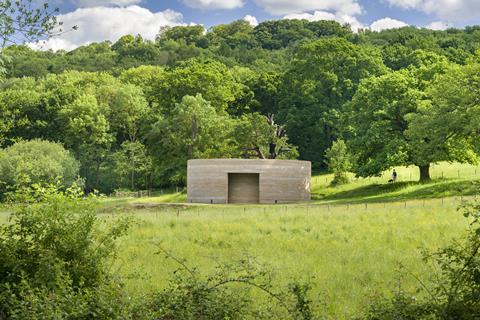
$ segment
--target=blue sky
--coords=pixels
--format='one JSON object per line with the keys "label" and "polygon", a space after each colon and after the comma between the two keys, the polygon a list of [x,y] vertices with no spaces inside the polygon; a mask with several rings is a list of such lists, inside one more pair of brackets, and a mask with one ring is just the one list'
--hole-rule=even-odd
{"label": "blue sky", "polygon": [[448,27],[463,27],[467,25],[480,24],[480,0],[54,0],[50,1],[61,9],[59,18],[67,28],[74,25],[79,27],[78,31],[64,34],[37,46],[42,49],[63,49],[70,50],[81,45],[105,40],[114,41],[124,34],[140,34],[148,39],[154,38],[161,26],[201,24],[208,28],[215,25],[245,18],[253,24],[272,19],[299,18],[313,20],[328,19],[350,24],[354,30],[361,28],[369,28],[373,30],[380,30],[388,28],[396,28],[409,25],[434,29],[444,29]]}

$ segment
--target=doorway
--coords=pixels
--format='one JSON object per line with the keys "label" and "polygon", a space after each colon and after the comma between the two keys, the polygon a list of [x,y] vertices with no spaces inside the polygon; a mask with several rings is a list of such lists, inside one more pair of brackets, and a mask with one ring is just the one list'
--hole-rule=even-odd
{"label": "doorway", "polygon": [[228,203],[249,204],[259,204],[259,173],[228,173]]}

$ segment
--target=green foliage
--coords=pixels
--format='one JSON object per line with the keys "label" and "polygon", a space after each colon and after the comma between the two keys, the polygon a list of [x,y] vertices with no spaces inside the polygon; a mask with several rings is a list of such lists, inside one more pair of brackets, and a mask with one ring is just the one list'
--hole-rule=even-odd
{"label": "green foliage", "polygon": [[[312,161],[314,170],[325,168],[325,153],[337,139],[343,139],[351,150],[353,171],[359,176],[372,176],[392,166],[413,164],[420,167],[422,180],[428,181],[430,165],[442,160],[475,163],[480,147],[478,143],[477,113],[474,102],[480,30],[476,27],[438,31],[408,27],[377,32],[362,30],[356,33],[334,21],[283,20],[263,22],[254,27],[242,20],[205,29],[201,26],[162,27],[154,42],[138,36],[125,35],[113,44],[107,41],[83,46],[70,52],[35,51],[23,45],[13,45],[2,50],[8,78],[0,86],[0,145],[4,147],[20,140],[40,139],[60,142],[75,154],[81,164],[80,175],[85,178],[88,190],[97,189],[107,193],[118,188],[161,187],[185,181],[179,168],[185,162],[168,153],[173,150],[168,143],[163,151],[158,143],[158,124],[172,124],[177,117],[175,109],[184,97],[201,95],[228,122],[229,132],[235,130],[234,136],[220,135],[230,145],[225,152],[209,152],[218,156],[240,156],[266,158],[298,158]],[[139,168],[131,168],[127,185],[126,162],[133,154],[125,146],[127,141],[139,147]],[[268,127],[260,118],[273,116],[279,122]],[[148,175],[143,168],[153,160],[155,164]],[[183,140],[169,136],[159,140]],[[49,10],[46,6],[43,17],[47,18]],[[18,5],[7,1],[5,5]]]}
{"label": "green foliage", "polygon": [[283,127],[276,125],[273,121],[273,116],[267,117],[257,113],[243,115],[237,122],[235,128],[234,136],[238,146],[238,153],[241,157],[246,158],[273,159],[296,159],[298,156],[297,148],[289,143]]}
{"label": "green foliage", "polygon": [[152,159],[147,153],[145,146],[141,142],[135,141],[125,141],[121,146],[120,150],[113,154],[112,158],[113,162],[113,168],[108,168],[108,169],[104,176],[112,178],[115,180],[111,185],[116,186],[117,188],[128,188],[131,190],[135,190],[139,187],[143,189],[149,189],[150,185],[150,177],[152,169]]}
{"label": "green foliage", "polygon": [[306,20],[297,20],[285,19],[283,20],[262,22],[255,28],[254,33],[256,39],[263,48],[270,50],[284,48],[297,42],[323,37],[330,36],[345,37],[352,33],[351,32],[348,27],[342,26],[338,23],[333,21],[323,21],[309,22]]}
{"label": "green foliage", "polygon": [[56,13],[58,13],[58,9],[51,10],[47,1],[39,1],[29,0],[21,1],[5,0],[0,3],[0,19],[1,23],[0,32],[0,77],[3,77],[8,71],[7,64],[11,62],[11,57],[2,50],[8,45],[15,44],[16,41],[33,42],[43,37],[51,35],[56,27],[62,23],[57,21]]}
{"label": "green foliage", "polygon": [[204,38],[204,27],[200,25],[196,25],[192,26],[179,26],[171,27],[167,26],[161,28],[160,33],[157,35],[156,42],[161,45],[168,41],[181,41],[188,45],[195,44],[201,46],[202,41]]}
{"label": "green foliage", "polygon": [[5,149],[0,151],[0,194],[27,187],[33,184],[57,184],[64,187],[70,187],[77,178],[79,165],[73,156],[59,144],[40,140],[34,140],[19,142]]}
{"label": "green foliage", "polygon": [[339,121],[343,105],[351,99],[362,79],[381,74],[387,72],[377,51],[367,47],[355,45],[342,38],[329,38],[303,44],[296,48],[293,60],[283,80],[280,95],[280,118],[285,123],[292,143],[298,146],[301,158],[313,161],[313,165],[318,168],[324,164],[324,156],[325,152],[340,133]]}
{"label": "green foliage", "polygon": [[181,184],[186,183],[186,164],[188,159],[202,159],[227,157],[233,153],[233,143],[231,135],[233,123],[225,111],[217,109],[200,94],[193,96],[185,96],[170,112],[170,116],[159,121],[153,125],[149,140],[154,141],[153,152],[155,161],[162,169],[162,174],[169,178],[172,183]]}
{"label": "green foliage", "polygon": [[[269,319],[276,318],[298,320],[308,320],[313,319],[312,302],[308,297],[311,287],[308,283],[292,282],[286,289],[274,287],[274,273],[266,266],[260,264],[250,257],[233,262],[217,264],[214,268],[214,272],[205,276],[201,274],[197,268],[190,267],[185,260],[180,259],[160,247],[160,254],[175,261],[179,266],[166,290],[161,291],[152,295],[147,306],[151,313],[149,317],[157,319],[183,319],[187,320],[200,319]],[[264,299],[264,304],[255,304],[255,292],[261,295]]]}
{"label": "green foliage", "polygon": [[230,71],[224,64],[211,60],[204,61],[199,59],[194,59],[181,63],[180,65],[165,72],[161,81],[156,82],[153,94],[155,99],[156,106],[158,106],[160,113],[168,115],[175,107],[176,103],[180,103],[184,96],[188,95],[193,96],[200,94],[218,111],[225,111],[240,93],[241,86],[234,79]]}
{"label": "green foliage", "polygon": [[[408,69],[387,74],[383,76],[370,78],[363,81],[352,100],[347,105],[348,112],[344,116],[348,143],[355,157],[355,173],[362,177],[376,175],[391,167],[399,165],[417,165],[421,173],[420,180],[425,181],[430,179],[429,170],[430,164],[442,161],[452,161],[476,163],[475,144],[477,133],[472,125],[478,111],[467,102],[458,99],[460,90],[465,88],[451,86],[446,82],[459,83],[461,76],[456,70],[461,70],[456,66],[449,67],[445,59],[437,55],[418,50],[413,52],[415,60]],[[447,80],[448,75],[443,75],[447,70],[456,75]],[[452,108],[463,108],[459,113],[452,113]],[[461,93],[462,99],[467,96]]]}
{"label": "green foliage", "polygon": [[42,187],[34,184],[31,189],[23,189],[12,198],[17,204],[8,224],[0,226],[0,250],[2,257],[0,264],[0,314],[10,319],[64,318],[85,319],[93,318],[104,319],[124,319],[128,314],[127,296],[121,291],[119,284],[111,276],[109,269],[111,259],[115,253],[115,243],[117,238],[124,234],[128,227],[128,221],[122,220],[108,227],[101,226],[97,217],[95,198],[83,199],[83,193],[78,188],[73,187],[63,192],[53,187]]}
{"label": "green foliage", "polygon": [[412,119],[411,127],[408,133],[413,141],[426,141],[423,151],[426,155],[435,156],[451,161],[476,164],[478,159],[478,152],[480,148],[480,132],[477,125],[480,120],[480,110],[475,97],[479,94],[478,85],[480,80],[478,76],[480,65],[474,64],[461,67],[453,66],[445,70],[445,74],[436,78],[428,90],[429,99],[419,111],[418,117]]}
{"label": "green foliage", "polygon": [[325,155],[327,164],[329,170],[333,172],[334,178],[331,183],[332,186],[334,186],[348,183],[348,179],[347,172],[351,169],[351,165],[350,156],[348,152],[347,146],[343,140],[338,140],[332,143],[332,147],[327,150]]}
{"label": "green foliage", "polygon": [[[375,175],[393,166],[408,164],[415,164],[409,153],[409,143],[405,133],[408,128],[408,122],[404,117],[417,112],[419,102],[423,95],[416,87],[415,80],[406,71],[399,71],[376,77],[369,78],[362,83],[352,100],[348,105],[348,113],[345,117],[345,125],[350,131],[347,140],[350,149],[355,158],[354,172],[361,177]],[[414,145],[414,149],[422,147]]]}

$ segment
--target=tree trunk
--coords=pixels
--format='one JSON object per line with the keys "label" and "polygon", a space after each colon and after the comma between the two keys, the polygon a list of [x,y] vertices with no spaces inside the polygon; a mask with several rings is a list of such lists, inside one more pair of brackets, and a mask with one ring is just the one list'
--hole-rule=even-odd
{"label": "tree trunk", "polygon": [[430,175],[430,164],[426,165],[421,165],[419,166],[420,172],[420,182],[423,182],[431,180]]}

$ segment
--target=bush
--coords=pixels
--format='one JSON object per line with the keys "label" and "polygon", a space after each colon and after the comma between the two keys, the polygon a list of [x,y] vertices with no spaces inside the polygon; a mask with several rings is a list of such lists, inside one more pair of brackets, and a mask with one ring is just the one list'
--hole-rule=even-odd
{"label": "bush", "polygon": [[[148,303],[145,307],[150,311],[149,318],[161,320],[174,319],[190,320],[213,319],[298,319],[307,320],[314,319],[312,308],[312,302],[308,297],[311,285],[299,282],[292,282],[287,288],[275,287],[273,273],[265,266],[248,257],[234,262],[218,264],[214,273],[204,276],[195,268],[189,267],[185,261],[177,258],[162,248],[160,253],[177,262],[180,268],[175,271],[170,284],[165,290],[155,293],[148,299]],[[264,302],[259,304],[259,300]]]}
{"label": "bush", "polygon": [[345,184],[349,181],[347,176],[347,172],[351,169],[351,163],[346,144],[343,140],[338,140],[333,143],[331,148],[326,151],[326,162],[330,171],[334,172],[334,178],[330,185],[335,186]]}
{"label": "bush", "polygon": [[74,187],[62,192],[53,187],[44,188],[34,184],[31,189],[23,189],[16,194],[16,209],[10,219],[9,223],[0,227],[0,319],[2,314],[8,319],[127,319],[130,303],[120,283],[112,277],[109,271],[109,264],[115,252],[115,240],[127,230],[128,221],[121,220],[109,226],[101,226],[96,216],[96,202],[94,198],[83,199],[83,194],[80,189]]}
{"label": "bush", "polygon": [[0,194],[36,184],[57,184],[64,187],[70,187],[78,176],[79,165],[72,155],[59,144],[51,142],[38,140],[27,141],[19,142],[5,149],[0,151]]}

